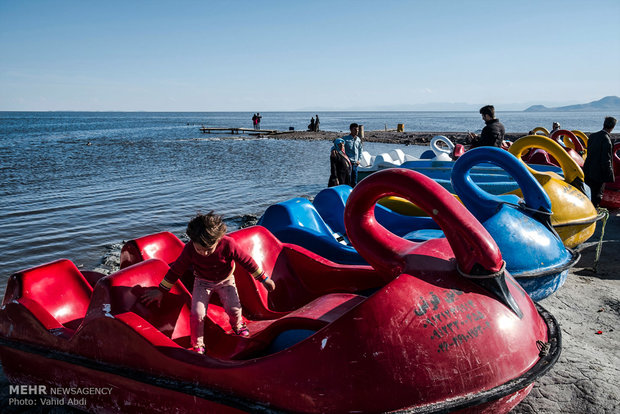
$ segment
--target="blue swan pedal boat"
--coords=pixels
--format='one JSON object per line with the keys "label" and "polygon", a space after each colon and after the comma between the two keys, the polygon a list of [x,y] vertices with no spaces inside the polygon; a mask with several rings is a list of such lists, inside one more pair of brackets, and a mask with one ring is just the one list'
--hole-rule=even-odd
{"label": "blue swan pedal boat", "polygon": [[[460,157],[452,172],[452,184],[461,201],[489,232],[499,246],[509,271],[535,301],[544,299],[559,289],[566,280],[570,268],[574,266],[580,258],[580,254],[565,247],[562,240],[553,227],[550,218],[552,214],[551,200],[541,185],[522,162],[510,153],[499,148],[487,147],[480,147],[467,152]],[[485,191],[470,178],[471,169],[479,163],[492,163],[503,169],[513,177],[522,191],[523,199],[511,194],[495,196]]]}

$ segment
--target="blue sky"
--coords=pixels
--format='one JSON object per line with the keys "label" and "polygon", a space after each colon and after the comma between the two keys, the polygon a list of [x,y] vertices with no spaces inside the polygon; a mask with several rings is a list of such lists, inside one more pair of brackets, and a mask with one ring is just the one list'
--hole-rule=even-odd
{"label": "blue sky", "polygon": [[523,109],[528,105],[541,103],[551,106],[589,102],[610,95],[620,95],[620,1],[529,1],[441,1],[232,1],[74,1],[0,0],[0,110],[239,111],[308,110],[458,109],[492,103],[499,110]]}

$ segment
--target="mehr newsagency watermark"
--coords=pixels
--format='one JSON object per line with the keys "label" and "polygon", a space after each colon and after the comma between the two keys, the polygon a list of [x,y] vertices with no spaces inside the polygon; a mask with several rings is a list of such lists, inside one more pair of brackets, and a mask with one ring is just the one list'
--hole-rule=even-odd
{"label": "mehr newsagency watermark", "polygon": [[45,385],[9,385],[9,392],[8,405],[15,406],[61,406],[65,405],[78,406],[86,405],[88,396],[101,395],[110,395],[112,391],[112,387],[49,387]]}

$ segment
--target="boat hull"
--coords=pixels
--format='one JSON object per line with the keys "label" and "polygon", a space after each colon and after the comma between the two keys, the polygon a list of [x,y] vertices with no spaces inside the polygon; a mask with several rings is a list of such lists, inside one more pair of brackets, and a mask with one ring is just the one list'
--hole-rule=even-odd
{"label": "boat hull", "polygon": [[610,183],[606,183],[602,199],[600,205],[603,207],[614,209],[620,208],[620,155],[619,157],[620,149],[620,142],[616,142],[613,147],[612,152],[613,153],[612,158],[614,173],[615,177],[615,181]]}
{"label": "boat hull", "polygon": [[620,208],[620,188],[606,188],[603,194],[603,197],[600,204],[603,208],[604,207],[612,209],[616,209]]}
{"label": "boat hull", "polygon": [[[154,355],[153,350],[139,343],[139,355],[111,340],[108,345],[109,349],[122,349],[129,357],[118,356],[112,360],[96,356],[71,353],[44,345],[8,339],[4,335],[0,340],[0,355],[5,373],[12,384],[45,386],[46,392],[36,395],[37,399],[65,398],[61,405],[69,405],[91,412],[165,413],[174,412],[220,412],[227,413],[250,412],[343,412],[343,403],[322,404],[320,409],[302,399],[298,405],[269,402],[255,398],[258,393],[240,392],[238,388],[209,386],[215,380],[198,372],[205,367],[196,357],[197,364],[180,363],[171,357],[170,350],[162,349]],[[550,346],[549,351],[524,373],[491,389],[432,403],[393,407],[389,410],[405,410],[410,413],[456,412],[463,413],[506,413],[528,395],[535,380],[546,373],[559,357],[561,346],[561,335],[557,320],[537,304],[539,314],[546,324],[546,338]],[[391,394],[378,388],[359,388],[359,393],[372,393],[375,404],[370,406],[363,396],[358,397],[353,386],[353,394],[345,393],[345,406],[354,407],[361,412],[383,411],[389,406]],[[273,388],[273,381],[281,372],[265,372],[260,376],[271,392],[283,393],[286,383],[278,383],[279,388]],[[300,377],[289,384],[296,388],[297,381],[314,388],[320,383],[300,369]],[[454,342],[455,350],[476,339],[467,333]],[[113,334],[119,326],[111,319],[107,328],[101,324],[102,333]],[[440,376],[439,366],[426,365],[424,369]],[[70,390],[92,390],[85,394],[73,395]],[[409,373],[411,381],[422,372],[417,369]],[[178,378],[179,372],[186,372],[194,375]],[[397,369],[395,374],[402,380],[403,371]],[[303,368],[314,363],[298,361]],[[420,388],[431,390],[429,383]],[[143,365],[145,360],[151,360],[149,365]],[[323,384],[318,388],[324,388],[330,384]],[[106,353],[104,347],[98,353]],[[234,378],[240,382],[243,376]]]}

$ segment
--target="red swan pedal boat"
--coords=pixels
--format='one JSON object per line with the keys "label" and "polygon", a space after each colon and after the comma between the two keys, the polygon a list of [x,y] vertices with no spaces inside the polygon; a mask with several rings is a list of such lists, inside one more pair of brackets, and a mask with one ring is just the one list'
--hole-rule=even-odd
{"label": "red swan pedal boat", "polygon": [[[146,289],[156,288],[169,266],[159,258],[142,261],[100,279],[93,288],[71,261],[61,260],[11,275],[0,314],[0,355],[6,375],[15,384],[37,384],[46,387],[111,387],[108,395],[90,395],[77,407],[95,412],[199,412],[380,412],[405,410],[416,413],[445,412],[506,413],[528,395],[534,380],[549,370],[559,356],[561,345],[560,329],[552,315],[535,305],[507,272],[495,242],[470,213],[436,182],[410,170],[386,170],[370,176],[357,186],[344,214],[347,231],[356,248],[373,266],[338,265],[297,246],[278,242],[266,229],[256,226],[230,233],[276,281],[276,290],[269,293],[238,265],[235,276],[251,337],[233,336],[222,308],[211,302],[206,323],[207,356],[189,351],[189,292],[178,280],[160,307],[143,307],[138,299]],[[443,229],[447,238],[415,243],[402,240],[375,223],[373,210],[377,199],[390,195],[404,196],[427,211]],[[157,235],[143,245],[144,253],[165,256],[165,242],[157,250]]]}
{"label": "red swan pedal boat", "polygon": [[[576,162],[579,167],[583,167],[584,163],[584,157],[581,155],[587,153],[585,148],[575,133],[572,131],[562,129],[554,132],[549,138],[558,143],[567,142],[571,144],[571,146],[563,145],[562,147],[567,154]],[[522,156],[523,161],[529,164],[551,165],[560,166],[560,163],[550,154],[543,149],[539,148],[533,148]],[[577,131],[582,136],[586,136],[582,133]],[[529,135],[535,137],[536,135]]]}

